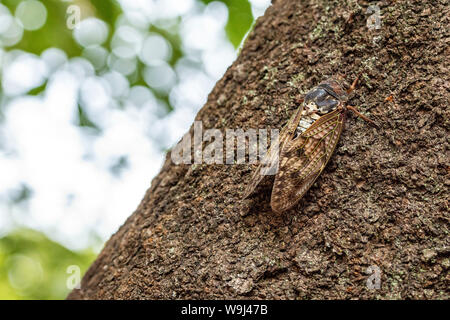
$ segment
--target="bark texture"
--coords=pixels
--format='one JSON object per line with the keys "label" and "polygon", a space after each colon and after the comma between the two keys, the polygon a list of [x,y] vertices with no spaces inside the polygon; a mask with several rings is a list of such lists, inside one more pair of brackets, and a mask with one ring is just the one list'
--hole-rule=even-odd
{"label": "bark texture", "polygon": [[[377,2],[381,10],[381,29],[370,30],[367,26],[369,2],[336,0],[277,0],[257,22],[238,58],[215,87],[195,120],[202,120],[204,129],[215,128],[281,128],[296,108],[295,100],[327,77],[338,72],[344,74],[349,82],[361,73],[360,85],[349,102],[378,123],[381,129],[374,129],[352,115],[348,118],[338,146],[327,167],[311,189],[294,209],[278,216],[270,211],[270,189],[263,189],[253,198],[242,201],[241,196],[253,168],[248,165],[175,165],[168,158],[138,208],[110,240],[83,278],[81,289],[70,293],[69,299],[171,299],[202,298],[333,299],[361,298],[365,299],[448,298],[450,254],[449,237],[449,89],[449,4],[446,0]],[[366,286],[368,266],[378,267],[381,272],[381,287],[377,291]]]}

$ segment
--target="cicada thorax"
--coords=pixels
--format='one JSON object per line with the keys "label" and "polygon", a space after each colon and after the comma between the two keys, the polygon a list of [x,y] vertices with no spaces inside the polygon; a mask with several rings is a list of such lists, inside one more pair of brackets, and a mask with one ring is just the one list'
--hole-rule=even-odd
{"label": "cicada thorax", "polygon": [[330,79],[320,84],[305,95],[303,104],[302,115],[297,127],[295,137],[299,136],[313,125],[321,117],[337,109],[345,98],[345,91],[343,91],[341,85],[336,80]]}

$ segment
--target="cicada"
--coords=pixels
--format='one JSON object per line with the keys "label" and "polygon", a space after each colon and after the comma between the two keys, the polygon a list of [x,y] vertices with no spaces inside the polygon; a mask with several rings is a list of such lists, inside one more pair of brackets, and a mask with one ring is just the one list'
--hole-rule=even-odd
{"label": "cicada", "polygon": [[275,174],[270,201],[272,210],[279,213],[294,207],[310,188],[324,169],[331,157],[343,130],[346,113],[350,110],[360,117],[376,126],[374,122],[357,111],[355,107],[347,105],[348,95],[355,89],[357,78],[347,90],[343,90],[343,76],[334,76],[322,82],[316,87],[307,93],[300,101],[300,105],[281,132],[277,140],[272,143],[267,153],[255,171],[249,184],[244,192],[244,199],[252,195],[264,177]]}

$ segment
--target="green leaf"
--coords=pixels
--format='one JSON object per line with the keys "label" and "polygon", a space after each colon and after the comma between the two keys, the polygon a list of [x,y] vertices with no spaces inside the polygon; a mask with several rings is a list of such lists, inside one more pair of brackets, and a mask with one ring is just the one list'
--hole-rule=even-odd
{"label": "green leaf", "polygon": [[[72,31],[66,26],[66,13],[67,3],[55,0],[50,0],[42,2],[45,6],[47,11],[47,18],[45,24],[40,29],[33,31],[29,31],[25,30],[21,41],[12,48],[19,49],[39,55],[41,52],[50,47],[56,47],[65,51],[69,57],[78,55],[82,52],[72,36]],[[21,1],[15,1],[7,0],[4,3],[10,10],[13,15],[18,5]]]}
{"label": "green leaf", "polygon": [[78,121],[77,125],[81,127],[87,127],[93,129],[97,132],[99,132],[101,131],[99,127],[92,121],[89,118],[80,105],[78,105]]}
{"label": "green leaf", "polygon": [[67,271],[68,266],[75,266],[79,268],[82,275],[95,258],[95,255],[92,250],[86,250],[77,252],[72,251],[57,243],[49,239],[43,234],[37,231],[29,229],[19,229],[8,234],[0,239],[0,299],[64,299],[70,290],[66,285],[67,280],[70,275]]}
{"label": "green leaf", "polygon": [[[47,12],[47,19],[44,25],[40,29],[33,31],[29,31],[25,30],[21,41],[12,47],[36,54],[39,54],[46,49],[52,47],[60,48],[67,53],[68,57],[73,57],[81,55],[82,48],[78,45],[72,36],[72,31],[67,25],[67,8],[71,5],[80,5],[81,19],[87,18],[89,16],[94,16],[106,22],[112,28],[117,18],[122,11],[116,0],[97,0],[73,2],[66,2],[59,0],[40,1],[45,5]],[[13,15],[20,1],[14,0],[6,0],[1,2],[8,7]]]}
{"label": "green leaf", "polygon": [[[228,20],[227,24],[225,28],[227,35],[229,39],[236,49],[238,48],[242,41],[244,37],[249,30],[252,25],[254,19],[251,10],[251,6],[248,0],[219,0],[227,5],[229,13]],[[206,4],[207,4],[215,0],[201,0]]]}
{"label": "green leaf", "polygon": [[33,88],[29,91],[28,90],[28,95],[30,95],[37,96],[46,91],[47,85],[47,81],[45,81],[45,82],[37,87]]}
{"label": "green leaf", "polygon": [[111,26],[114,26],[114,24],[117,18],[121,13],[122,11],[117,1],[113,0],[91,0],[92,5],[96,8],[96,16],[101,19],[103,20]]}

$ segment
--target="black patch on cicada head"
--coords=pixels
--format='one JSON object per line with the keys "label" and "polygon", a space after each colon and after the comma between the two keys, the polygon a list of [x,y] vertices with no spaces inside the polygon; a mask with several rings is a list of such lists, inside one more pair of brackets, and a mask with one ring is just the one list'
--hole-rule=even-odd
{"label": "black patch on cicada head", "polygon": [[317,88],[312,90],[305,95],[305,102],[308,102],[314,100],[319,101],[317,100],[322,100],[328,95],[326,91],[324,89],[315,87]]}
{"label": "black patch on cicada head", "polygon": [[321,88],[327,92],[327,93],[335,98],[340,101],[346,101],[347,99],[347,93],[343,88],[341,81],[338,80],[333,77],[332,77],[318,85],[318,88]]}
{"label": "black patch on cicada head", "polygon": [[306,94],[305,99],[306,104],[313,101],[316,105],[320,114],[325,114],[335,109],[339,104],[340,98],[338,94],[337,94],[329,83],[330,81],[324,82]]}

